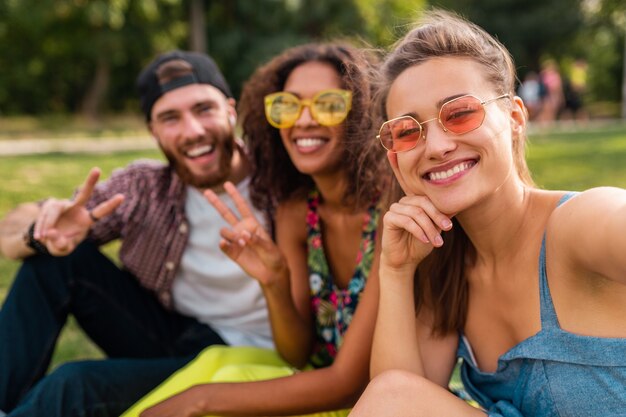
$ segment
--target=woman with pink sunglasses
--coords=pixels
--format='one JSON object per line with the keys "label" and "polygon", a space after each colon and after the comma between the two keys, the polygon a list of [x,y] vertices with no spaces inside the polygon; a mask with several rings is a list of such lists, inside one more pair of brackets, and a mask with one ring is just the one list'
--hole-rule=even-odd
{"label": "woman with pink sunglasses", "polygon": [[329,417],[345,417],[369,380],[368,368],[378,297],[377,266],[380,240],[377,236],[379,214],[378,199],[391,174],[384,162],[384,157],[369,139],[371,90],[369,82],[370,60],[363,51],[345,44],[308,44],[287,50],[256,71],[244,88],[239,111],[253,166],[250,189],[253,205],[271,214],[275,243],[232,184],[226,183],[225,188],[237,208],[231,211],[214,193],[206,193],[207,198],[232,227],[222,230],[221,250],[261,284],[268,305],[276,351],[245,347],[210,347],[131,409],[123,416],[158,416],[299,415],[315,413]]}
{"label": "woman with pink sunglasses", "polygon": [[[514,95],[515,68],[507,49],[481,28],[447,12],[428,11],[419,25],[397,43],[381,67],[379,96],[384,119],[378,137],[385,149],[400,189],[384,219],[380,268],[380,300],[371,361],[372,381],[350,416],[505,416],[626,416],[626,190],[606,187],[576,193],[542,190],[534,186],[524,158],[526,113],[522,100]],[[447,390],[451,374],[460,357],[463,386],[480,407],[473,407]]]}

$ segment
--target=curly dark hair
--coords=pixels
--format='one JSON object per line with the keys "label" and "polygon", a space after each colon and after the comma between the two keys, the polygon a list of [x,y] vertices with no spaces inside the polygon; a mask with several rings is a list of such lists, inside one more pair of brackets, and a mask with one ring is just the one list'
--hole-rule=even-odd
{"label": "curly dark hair", "polygon": [[279,203],[291,198],[303,197],[314,185],[311,177],[298,171],[292,162],[280,138],[279,130],[267,122],[264,111],[264,97],[268,94],[282,90],[289,75],[299,65],[312,61],[328,62],[336,69],[342,81],[342,88],[352,91],[352,106],[345,122],[344,149],[345,154],[343,158],[348,185],[344,199],[345,204],[360,207],[370,204],[376,196],[380,195],[383,182],[390,174],[384,175],[385,170],[389,171],[384,160],[385,153],[379,148],[370,146],[373,133],[370,106],[372,97],[371,78],[372,65],[376,60],[373,54],[346,43],[312,43],[289,48],[256,70],[243,89],[238,109],[252,164],[251,187],[251,202],[257,208],[272,214]]}

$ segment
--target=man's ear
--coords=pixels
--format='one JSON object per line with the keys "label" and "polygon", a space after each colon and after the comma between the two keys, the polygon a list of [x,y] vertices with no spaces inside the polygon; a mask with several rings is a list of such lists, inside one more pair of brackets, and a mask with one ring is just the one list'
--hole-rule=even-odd
{"label": "man's ear", "polygon": [[236,101],[232,98],[228,98],[227,101],[228,107],[227,109],[229,122],[232,128],[236,125],[237,116],[236,105]]}

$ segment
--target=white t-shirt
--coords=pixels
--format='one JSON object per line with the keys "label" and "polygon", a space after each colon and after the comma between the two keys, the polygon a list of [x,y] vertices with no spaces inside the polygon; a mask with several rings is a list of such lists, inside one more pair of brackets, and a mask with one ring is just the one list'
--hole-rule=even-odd
{"label": "white t-shirt", "polygon": [[[248,275],[219,249],[220,229],[229,225],[197,189],[188,186],[185,209],[189,224],[189,240],[184,252],[179,269],[173,284],[172,293],[175,310],[182,314],[194,317],[210,326],[230,345],[236,346],[246,345],[273,348],[273,343],[266,302],[259,283]],[[238,184],[237,188],[244,198],[249,202],[249,180],[247,179]],[[234,213],[239,214],[228,194],[224,193],[218,196]],[[255,210],[258,221],[263,222],[265,217]]]}

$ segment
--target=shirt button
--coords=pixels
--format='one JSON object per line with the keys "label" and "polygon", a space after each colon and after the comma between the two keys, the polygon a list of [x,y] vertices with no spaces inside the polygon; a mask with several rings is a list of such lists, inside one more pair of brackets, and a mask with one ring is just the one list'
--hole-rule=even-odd
{"label": "shirt button", "polygon": [[170,271],[174,269],[174,265],[175,266],[173,262],[169,261],[165,263],[165,268]]}
{"label": "shirt button", "polygon": [[179,227],[179,231],[182,235],[183,234],[187,233],[188,229],[188,227],[186,223],[182,223]]}

